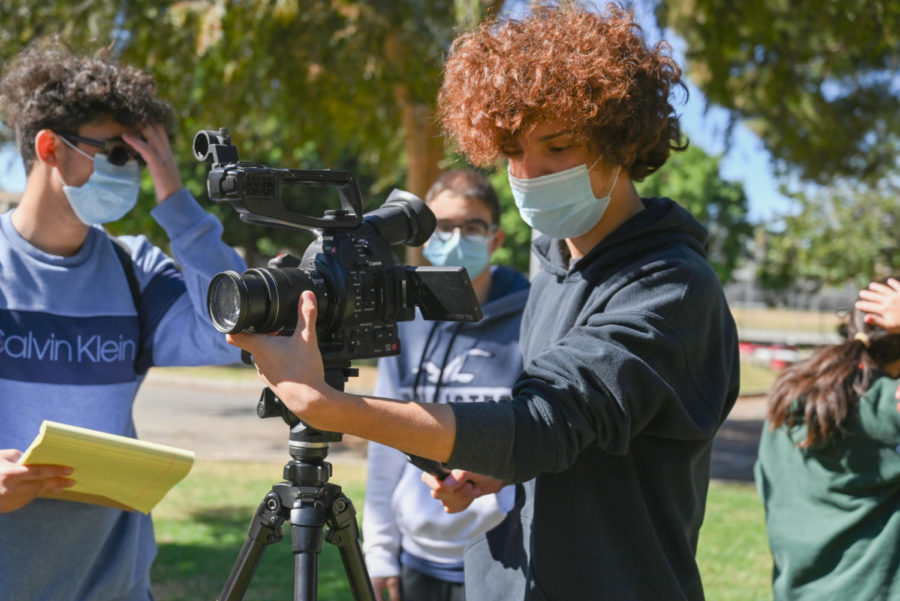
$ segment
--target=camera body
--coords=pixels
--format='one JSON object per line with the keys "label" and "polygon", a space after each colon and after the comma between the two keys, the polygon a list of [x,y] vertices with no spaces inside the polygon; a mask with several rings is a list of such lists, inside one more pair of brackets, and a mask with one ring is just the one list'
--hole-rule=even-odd
{"label": "camera body", "polygon": [[[300,258],[284,254],[269,261],[266,268],[249,269],[242,274],[231,271],[215,275],[208,290],[207,307],[214,326],[221,332],[276,332],[287,336],[296,328],[299,297],[305,289],[314,292],[318,304],[317,331],[320,351],[326,363],[392,355],[401,352],[396,322],[413,320],[417,307],[426,320],[478,321],[481,317],[480,306],[464,267],[414,267],[398,263],[392,244],[420,245],[427,241],[435,227],[435,217],[422,201],[408,192],[394,190],[382,206],[362,216],[360,194],[354,177],[347,171],[274,169],[261,164],[240,162],[226,129],[217,131],[201,130],[194,138],[195,158],[213,163],[207,182],[210,200],[230,203],[245,223],[311,230],[319,235]],[[282,195],[286,186],[324,186],[337,189],[342,209],[326,211],[320,218],[289,212]]]}

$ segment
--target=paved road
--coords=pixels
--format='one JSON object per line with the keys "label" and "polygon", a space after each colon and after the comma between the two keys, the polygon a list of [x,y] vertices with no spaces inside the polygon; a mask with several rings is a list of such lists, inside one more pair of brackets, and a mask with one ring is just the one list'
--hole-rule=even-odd
{"label": "paved road", "polygon": [[[138,434],[142,439],[192,450],[196,452],[198,460],[217,459],[256,461],[287,461],[290,457],[288,453],[288,426],[279,418],[260,419],[256,414],[256,407],[263,384],[253,381],[215,380],[173,376],[151,370],[136,399],[134,413]],[[364,461],[364,441],[344,435],[344,442],[331,444],[329,457]],[[358,390],[359,385],[347,384],[347,390]]]}
{"label": "paved road", "polygon": [[[198,459],[223,459],[284,462],[290,458],[287,452],[288,426],[278,418],[259,419],[254,411],[262,388],[257,382],[184,378],[151,371],[138,396],[135,407],[135,419],[140,437],[147,440],[194,450]],[[752,481],[752,469],[765,409],[764,398],[740,399],[714,442],[712,476],[717,479]],[[365,461],[365,442],[345,434],[343,442],[331,444],[328,455],[332,460]],[[364,372],[359,379],[353,378],[347,385],[348,390],[367,393],[371,388],[371,375]]]}

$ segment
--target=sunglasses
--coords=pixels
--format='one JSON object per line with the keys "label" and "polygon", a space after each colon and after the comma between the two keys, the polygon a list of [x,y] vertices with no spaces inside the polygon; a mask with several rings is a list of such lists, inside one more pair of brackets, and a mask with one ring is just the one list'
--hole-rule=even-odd
{"label": "sunglasses", "polygon": [[145,164],[143,159],[135,150],[120,139],[115,139],[106,141],[98,140],[82,136],[71,134],[62,134],[61,137],[73,144],[77,142],[87,144],[102,149],[105,153],[110,164],[117,166],[124,166],[130,159],[134,159],[141,165]]}

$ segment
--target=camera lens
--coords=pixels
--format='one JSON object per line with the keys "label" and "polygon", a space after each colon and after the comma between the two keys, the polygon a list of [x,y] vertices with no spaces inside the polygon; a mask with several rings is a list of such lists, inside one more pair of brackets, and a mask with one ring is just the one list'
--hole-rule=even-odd
{"label": "camera lens", "polygon": [[237,332],[243,329],[237,326],[242,321],[241,317],[246,314],[246,296],[240,276],[235,272],[225,272],[214,277],[210,285],[208,293],[208,312],[217,330],[229,333]]}
{"label": "camera lens", "polygon": [[250,301],[247,287],[241,275],[236,272],[230,271],[216,275],[210,283],[207,301],[208,312],[215,328],[221,332],[230,333],[241,332],[247,325]]}

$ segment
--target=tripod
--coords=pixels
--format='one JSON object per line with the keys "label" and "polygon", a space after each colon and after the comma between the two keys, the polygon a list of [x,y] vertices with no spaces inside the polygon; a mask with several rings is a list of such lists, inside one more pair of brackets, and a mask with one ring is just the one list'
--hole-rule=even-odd
{"label": "tripod", "polygon": [[[355,601],[375,601],[375,596],[364,561],[355,510],[349,498],[341,492],[341,488],[328,482],[333,467],[326,460],[329,443],[341,441],[341,433],[319,431],[305,424],[289,411],[269,388],[264,388],[256,411],[260,418],[279,416],[291,427],[289,438],[289,453],[292,459],[285,464],[283,474],[285,481],[275,484],[256,510],[248,534],[219,597],[219,601],[241,601],[266,548],[282,539],[281,526],[286,519],[290,522],[294,563],[293,601],[316,601],[318,584],[318,558],[322,549],[323,529],[327,523],[329,529],[323,538],[338,547],[343,566]],[[332,387],[342,390],[345,380],[358,373],[347,361],[336,365],[325,364],[325,379]]]}

